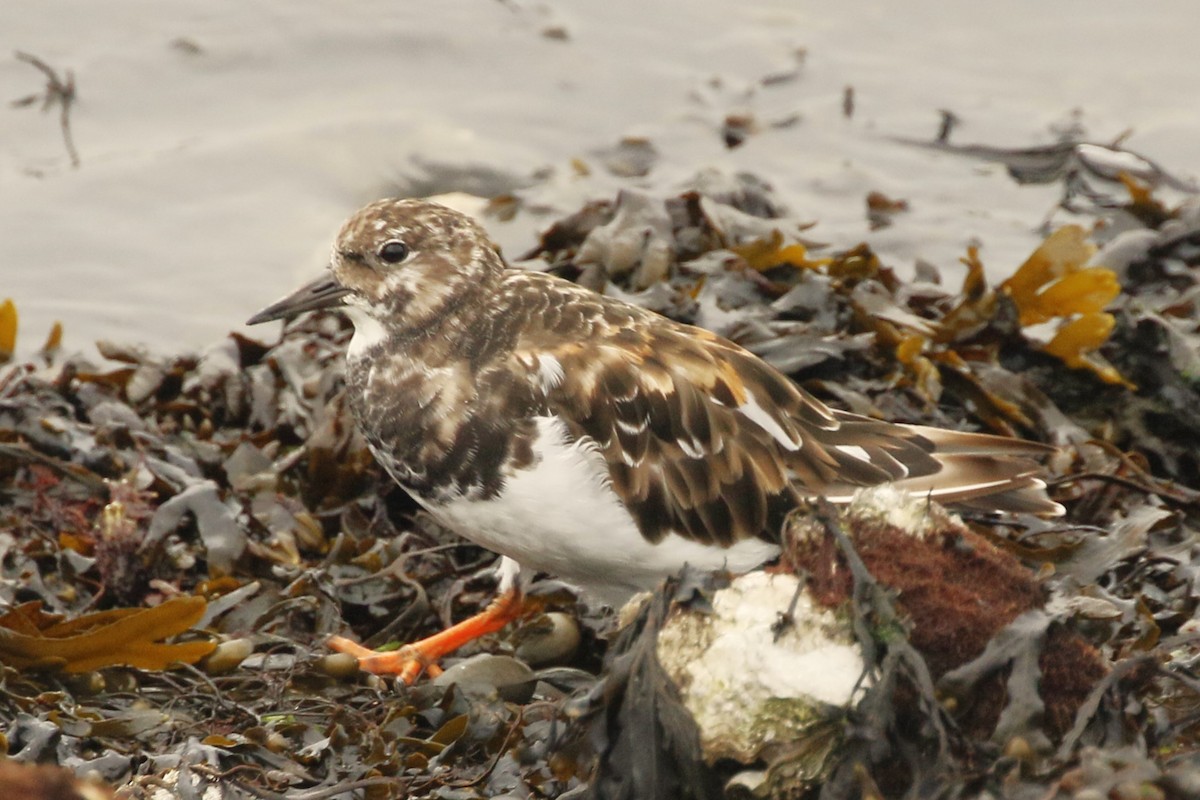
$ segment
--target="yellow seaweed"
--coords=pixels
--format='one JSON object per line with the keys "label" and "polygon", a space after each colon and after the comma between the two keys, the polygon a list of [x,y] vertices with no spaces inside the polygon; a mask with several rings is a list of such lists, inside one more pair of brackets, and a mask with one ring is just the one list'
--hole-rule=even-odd
{"label": "yellow seaweed", "polygon": [[816,268],[828,263],[830,259],[809,259],[805,245],[798,243],[783,245],[783,233],[775,229],[769,238],[751,241],[744,244],[732,246],[730,250],[738,255],[753,269],[760,272],[785,264],[798,268]]}
{"label": "yellow seaweed", "polygon": [[19,669],[58,669],[70,673],[84,672],[115,665],[123,665],[152,670],[161,670],[176,662],[195,663],[215,647],[212,642],[194,642],[163,644],[161,640],[187,630],[203,616],[207,603],[202,597],[175,597],[154,608],[123,608],[88,614],[72,620],[59,622],[55,616],[43,613],[37,603],[17,607],[0,618],[0,662]]}
{"label": "yellow seaweed", "polygon": [[1136,389],[1136,385],[1127,380],[1110,364],[1094,351],[1107,340],[1115,324],[1114,316],[1106,313],[1094,313],[1083,315],[1062,325],[1050,342],[1045,345],[1044,351],[1059,358],[1070,367],[1090,370],[1106,383],[1124,386],[1132,390]]}
{"label": "yellow seaweed", "polygon": [[15,351],[15,345],[18,322],[18,316],[15,304],[11,299],[6,299],[0,306],[0,363],[7,362]]}
{"label": "yellow seaweed", "polygon": [[1021,325],[1028,326],[1060,319],[1058,330],[1043,351],[1060,359],[1070,367],[1090,370],[1107,383],[1137,388],[1095,352],[1111,335],[1115,319],[1101,310],[1120,294],[1120,285],[1115,272],[1103,267],[1084,267],[1095,250],[1085,239],[1086,233],[1079,225],[1067,225],[1053,233],[1000,288],[1010,296],[1017,307]]}

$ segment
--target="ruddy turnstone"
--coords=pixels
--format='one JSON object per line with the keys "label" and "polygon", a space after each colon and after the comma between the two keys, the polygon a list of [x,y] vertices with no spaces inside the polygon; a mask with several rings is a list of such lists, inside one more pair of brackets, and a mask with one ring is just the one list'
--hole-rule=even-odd
{"label": "ruddy turnstone", "polygon": [[339,308],[356,328],[348,349],[348,393],[352,409],[373,453],[394,479],[442,525],[502,555],[502,594],[485,612],[430,638],[392,653],[376,653],[341,638],[332,641],[334,648],[354,653],[368,671],[398,674],[410,683],[426,666],[473,637],[502,628],[521,608],[521,576],[542,570],[581,586],[589,596],[616,603],[688,565],[746,572],[777,556],[780,529],[788,512],[809,497],[844,502],[859,488],[888,482],[946,503],[985,509],[1056,514],[1062,509],[1047,497],[1034,459],[1053,448],[1011,438],[884,422],[829,408],[751,353],[723,338],[549,275],[508,268],[480,226],[462,214],[431,201],[379,200],[353,215],[337,236],[328,273],[253,316],[251,325],[321,308]]}

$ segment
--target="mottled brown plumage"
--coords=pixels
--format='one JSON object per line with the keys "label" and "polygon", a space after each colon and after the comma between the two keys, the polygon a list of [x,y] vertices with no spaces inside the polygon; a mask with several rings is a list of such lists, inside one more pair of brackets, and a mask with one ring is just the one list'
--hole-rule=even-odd
{"label": "mottled brown plumage", "polygon": [[[360,425],[377,457],[401,485],[457,532],[518,560],[572,579],[637,588],[649,579],[607,575],[625,562],[604,557],[605,529],[588,534],[585,522],[615,499],[641,538],[642,555],[662,556],[684,539],[720,553],[750,540],[776,543],[784,516],[803,498],[822,496],[842,502],[857,488],[888,482],[955,504],[1053,514],[1061,509],[1044,495],[1034,459],[1051,448],[1014,439],[893,424],[830,409],[752,354],[727,340],[549,275],[507,268],[480,227],[462,214],[423,200],[386,201],[367,206],[345,225],[335,245],[331,275],[261,313],[256,321],[341,302],[357,326],[348,361],[349,396]],[[597,494],[578,498],[579,525],[524,532],[539,520],[538,498],[520,482],[535,473],[548,489],[568,470],[593,470]],[[676,562],[665,556],[655,575],[696,556],[692,548]],[[542,502],[568,512],[572,498],[546,496]],[[497,508],[496,523],[474,509]],[[563,537],[592,537],[586,546]]]}

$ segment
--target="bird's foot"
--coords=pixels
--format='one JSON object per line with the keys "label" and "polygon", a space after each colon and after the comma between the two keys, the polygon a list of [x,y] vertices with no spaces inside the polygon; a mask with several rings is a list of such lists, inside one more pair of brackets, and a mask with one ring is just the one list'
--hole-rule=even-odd
{"label": "bird's foot", "polygon": [[354,656],[361,670],[375,674],[392,675],[409,685],[413,684],[421,674],[427,674],[435,678],[442,670],[435,662],[438,656],[432,656],[421,646],[426,640],[412,644],[390,651],[374,651],[344,637],[332,636],[328,641],[329,647],[336,651]]}
{"label": "bird's foot", "polygon": [[392,651],[381,652],[372,650],[341,636],[330,637],[328,644],[334,650],[351,655],[358,659],[360,669],[374,674],[393,675],[411,686],[422,673],[435,677],[442,671],[436,662],[468,642],[501,629],[521,615],[524,607],[524,595],[514,589],[500,595],[483,611],[434,635]]}

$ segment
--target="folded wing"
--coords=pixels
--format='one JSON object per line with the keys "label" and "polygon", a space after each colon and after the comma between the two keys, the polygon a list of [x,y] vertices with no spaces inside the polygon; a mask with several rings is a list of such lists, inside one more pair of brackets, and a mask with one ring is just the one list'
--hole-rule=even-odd
{"label": "folded wing", "polygon": [[[671,531],[700,542],[726,546],[751,536],[775,541],[788,512],[804,499],[821,496],[844,503],[857,488],[888,482],[947,503],[994,510],[1061,513],[1061,508],[1046,497],[1035,458],[1053,450],[1043,445],[1009,438],[889,423],[830,409],[749,352],[705,330],[685,326],[625,305],[606,308],[604,298],[593,294],[595,311],[582,321],[588,335],[563,343],[563,330],[552,330],[556,317],[549,312],[550,334],[521,342],[513,356],[540,380],[548,410],[563,419],[574,436],[592,440],[607,464],[612,487],[630,509],[644,537],[656,542]],[[570,306],[578,311],[579,297]]]}

